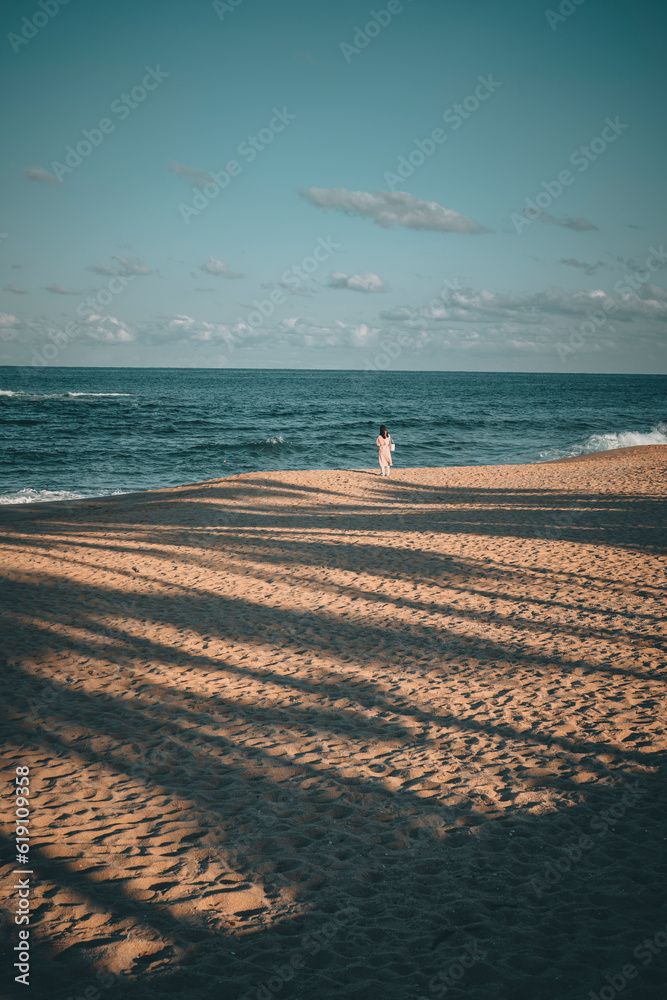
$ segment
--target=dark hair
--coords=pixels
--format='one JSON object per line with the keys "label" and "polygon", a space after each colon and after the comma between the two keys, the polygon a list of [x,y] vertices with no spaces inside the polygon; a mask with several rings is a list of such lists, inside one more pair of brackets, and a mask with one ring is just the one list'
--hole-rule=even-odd
{"label": "dark hair", "polygon": [[389,437],[388,431],[385,425],[381,425],[380,430],[380,435],[385,438]]}

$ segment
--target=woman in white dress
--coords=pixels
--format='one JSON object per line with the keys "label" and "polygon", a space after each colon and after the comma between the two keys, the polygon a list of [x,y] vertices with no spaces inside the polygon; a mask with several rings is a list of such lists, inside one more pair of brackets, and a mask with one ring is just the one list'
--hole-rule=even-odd
{"label": "woman in white dress", "polygon": [[391,437],[385,425],[381,425],[380,433],[376,441],[379,451],[379,463],[381,470],[381,475],[389,476],[391,465],[392,467],[391,444]]}

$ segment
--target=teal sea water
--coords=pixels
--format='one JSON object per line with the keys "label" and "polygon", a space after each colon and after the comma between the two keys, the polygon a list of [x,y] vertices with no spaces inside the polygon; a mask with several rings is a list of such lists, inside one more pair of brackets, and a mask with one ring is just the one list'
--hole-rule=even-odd
{"label": "teal sea water", "polygon": [[323,468],[366,468],[377,466],[376,438],[380,423],[386,423],[396,443],[395,464],[404,467],[528,463],[625,446],[667,442],[667,376],[492,373],[154,369],[16,368],[0,368],[0,502],[60,499],[164,487],[251,471]]}

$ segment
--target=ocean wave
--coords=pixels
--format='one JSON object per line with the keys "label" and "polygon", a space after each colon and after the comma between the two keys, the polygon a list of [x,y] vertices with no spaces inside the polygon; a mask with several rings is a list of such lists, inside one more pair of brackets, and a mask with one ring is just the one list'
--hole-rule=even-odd
{"label": "ocean wave", "polygon": [[576,457],[582,455],[628,447],[655,445],[667,445],[667,423],[660,421],[649,432],[631,431],[624,431],[590,435],[583,443],[579,443],[565,449],[548,449],[540,453],[540,458],[550,460],[561,458]]}
{"label": "ocean wave", "polygon": [[[233,441],[209,439],[204,438],[200,440],[194,437],[190,439],[187,446],[176,448],[170,451],[172,459],[205,454],[214,456],[214,461],[219,455],[234,452],[254,454],[269,451],[269,447],[277,447],[287,443],[281,434],[270,438],[251,441]],[[294,446],[295,450],[303,451],[316,447],[313,443],[307,445],[303,444]]]}
{"label": "ocean wave", "polygon": [[0,504],[22,504],[42,502],[49,502],[70,500],[87,499],[96,497],[121,495],[128,491],[120,490],[112,490],[82,493],[65,490],[53,490],[25,488],[14,492],[0,495]]}
{"label": "ocean wave", "polygon": [[63,393],[34,393],[16,390],[17,391],[0,389],[0,396],[10,398],[19,398],[21,397],[33,400],[40,399],[62,399],[84,397],[130,397],[134,394],[127,393],[111,392],[78,392],[70,391]]}

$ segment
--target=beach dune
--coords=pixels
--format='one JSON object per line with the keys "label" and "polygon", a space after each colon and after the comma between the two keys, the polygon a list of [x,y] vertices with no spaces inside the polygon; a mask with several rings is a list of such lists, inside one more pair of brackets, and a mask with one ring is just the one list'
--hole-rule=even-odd
{"label": "beach dune", "polygon": [[[147,493],[0,509],[3,621],[4,774],[12,782],[16,765],[31,769],[31,979],[35,995],[103,997],[332,998],[381,1000],[462,995],[473,1000],[586,998],[628,982],[634,996],[662,998],[667,971],[665,888],[665,575],[667,446],[651,446],[538,465],[425,469],[315,471],[255,473]],[[2,929],[5,958],[17,942],[8,888]],[[15,826],[8,808],[3,834],[11,849]],[[3,886],[12,887],[13,853],[3,867]]]}

